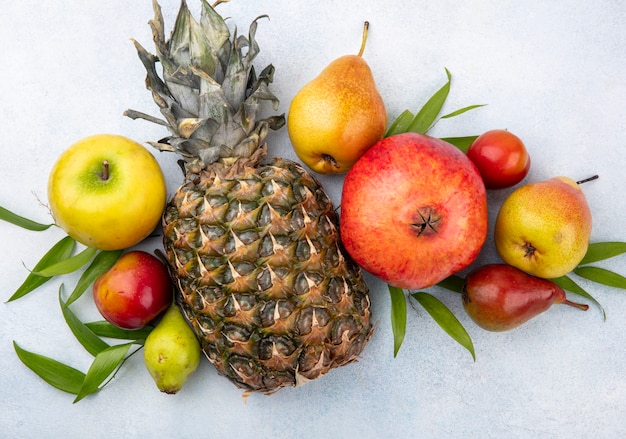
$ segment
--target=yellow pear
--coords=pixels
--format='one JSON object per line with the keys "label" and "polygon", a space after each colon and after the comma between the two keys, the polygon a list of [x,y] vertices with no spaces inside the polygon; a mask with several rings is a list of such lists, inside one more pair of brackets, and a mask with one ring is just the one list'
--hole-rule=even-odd
{"label": "yellow pear", "polygon": [[358,55],[345,55],[331,62],[319,75],[306,85],[296,94],[291,103],[287,120],[288,131],[294,150],[303,163],[316,172],[325,174],[334,173],[338,174],[347,172],[366,150],[383,137],[387,127],[387,115],[384,103],[378,91],[370,68],[362,56],[367,35],[368,23],[365,22],[361,48]]}
{"label": "yellow pear", "polygon": [[146,367],[160,391],[170,394],[174,394],[181,390],[187,379],[196,369],[201,357],[201,347],[194,333],[185,320],[176,304],[172,304],[158,324],[147,337],[144,346],[144,360]]}
{"label": "yellow pear", "polygon": [[578,265],[586,253],[592,228],[592,216],[585,197],[578,183],[567,177],[560,176],[544,181],[522,186],[509,195],[502,205],[497,217],[494,230],[496,249],[505,262],[532,275],[543,278],[556,278],[567,274]]}

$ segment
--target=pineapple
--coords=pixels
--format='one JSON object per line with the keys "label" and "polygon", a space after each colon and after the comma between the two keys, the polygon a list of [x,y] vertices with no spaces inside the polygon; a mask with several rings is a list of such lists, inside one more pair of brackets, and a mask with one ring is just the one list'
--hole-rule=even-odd
{"label": "pineapple", "polygon": [[[248,37],[232,34],[214,7],[202,0],[201,19],[196,21],[183,0],[170,39],[165,41],[163,17],[158,3],[154,0],[155,19],[150,21],[157,55],[150,54],[135,40],[138,54],[147,71],[146,83],[165,120],[132,110],[125,112],[128,117],[145,119],[166,126],[172,135],[152,144],[157,150],[178,152],[184,165],[185,180],[166,207],[162,220],[164,248],[176,287],[176,300],[199,340],[206,356],[220,373],[248,392],[257,391],[271,393],[283,387],[303,384],[359,357],[372,333],[369,293],[358,266],[351,261],[341,247],[335,212],[331,201],[318,182],[300,164],[280,158],[266,160],[267,148],[265,137],[270,129],[279,129],[284,123],[284,116],[257,118],[262,103],[269,100],[277,110],[278,101],[269,88],[274,70],[271,64],[257,76],[251,62],[260,51],[255,39],[258,18],[250,25]],[[162,65],[162,78],[157,74],[156,62]]]}

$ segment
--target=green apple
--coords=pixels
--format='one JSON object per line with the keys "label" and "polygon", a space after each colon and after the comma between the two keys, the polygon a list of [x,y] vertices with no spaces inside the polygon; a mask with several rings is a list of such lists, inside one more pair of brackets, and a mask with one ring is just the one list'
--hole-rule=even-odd
{"label": "green apple", "polygon": [[109,134],[99,134],[82,139],[63,152],[53,167],[48,181],[48,198],[51,211],[57,225],[82,244],[103,250],[115,250],[128,248],[140,242],[150,234],[158,224],[166,202],[166,184],[161,168],[152,154],[140,144],[122,136]]}

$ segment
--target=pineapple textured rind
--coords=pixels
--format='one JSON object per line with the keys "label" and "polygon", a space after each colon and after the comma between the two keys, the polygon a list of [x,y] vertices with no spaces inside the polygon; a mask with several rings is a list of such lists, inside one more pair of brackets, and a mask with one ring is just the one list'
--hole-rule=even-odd
{"label": "pineapple textured rind", "polygon": [[301,166],[283,159],[276,159],[267,165],[248,169],[234,180],[223,180],[218,177],[205,188],[189,183],[178,190],[164,216],[165,251],[170,257],[180,295],[181,306],[199,337],[205,354],[218,370],[246,389],[268,391],[316,378],[331,369],[357,359],[371,335],[369,294],[358,267],[345,257],[341,247],[332,204],[320,186]]}
{"label": "pineapple textured rind", "polygon": [[[157,55],[152,55],[135,41],[138,54],[147,71],[146,83],[165,120],[129,109],[126,113],[129,117],[145,119],[168,127],[171,135],[153,144],[158,150],[178,152],[185,162],[185,181],[169,202],[163,215],[163,243],[175,284],[177,302],[200,342],[204,353],[220,373],[248,391],[272,392],[286,386],[299,385],[358,359],[372,333],[369,293],[359,267],[350,260],[342,247],[333,204],[317,180],[297,163],[279,158],[264,162],[267,149],[265,138],[270,129],[279,129],[284,123],[284,116],[258,118],[261,103],[268,100],[277,110],[278,100],[270,90],[274,69],[270,64],[257,78],[252,63],[259,50],[255,37],[258,19],[251,24],[247,37],[231,35],[223,19],[203,0],[201,21],[195,22],[183,0],[170,40],[165,41],[162,15],[158,3],[154,1],[155,18],[151,22]],[[157,72],[156,63],[162,64],[162,79]]]}

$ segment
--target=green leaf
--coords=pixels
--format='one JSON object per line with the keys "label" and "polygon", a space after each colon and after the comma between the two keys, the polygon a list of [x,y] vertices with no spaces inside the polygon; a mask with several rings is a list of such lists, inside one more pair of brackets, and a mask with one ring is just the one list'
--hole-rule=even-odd
{"label": "green leaf", "polygon": [[586,253],[579,265],[587,264],[607,259],[626,253],[626,242],[600,242],[590,244]]}
{"label": "green leaf", "polygon": [[448,290],[459,293],[462,293],[465,282],[465,279],[457,275],[452,275],[447,278],[439,282],[437,285]]}
{"label": "green leaf", "polygon": [[626,277],[606,269],[592,266],[586,266],[584,267],[579,267],[574,270],[574,273],[582,277],[595,282],[612,287],[626,289]]}
{"label": "green leaf", "polygon": [[466,153],[469,148],[474,141],[478,136],[464,136],[462,137],[449,137],[441,138],[441,140],[445,141],[455,146],[463,152]]}
{"label": "green leaf", "polygon": [[389,285],[389,289],[391,300],[391,323],[394,339],[394,357],[396,357],[405,337],[406,329],[407,310],[406,305],[406,297],[403,290]]}
{"label": "green leaf", "polygon": [[426,310],[440,327],[452,338],[469,351],[475,362],[476,360],[474,348],[471,338],[463,326],[453,313],[437,298],[425,292],[417,292],[412,294],[412,297],[416,299]]}
{"label": "green leaf", "polygon": [[42,224],[31,220],[16,214],[12,212],[1,206],[0,207],[0,219],[18,226],[28,230],[35,231],[43,231],[49,228],[55,224]]}
{"label": "green leaf", "polygon": [[425,133],[429,130],[436,120],[449,94],[451,83],[451,75],[449,71],[445,69],[448,80],[425,104],[416,115],[407,129],[410,132]]}
{"label": "green leaf", "polygon": [[471,110],[485,106],[487,104],[477,104],[475,105],[467,106],[450,113],[440,117],[442,119],[455,117],[464,113]]}
{"label": "green leaf", "polygon": [[414,116],[409,110],[404,110],[392,123],[389,128],[385,136],[386,137],[407,132],[407,128],[408,128]]}
{"label": "green leaf", "polygon": [[96,279],[111,268],[119,258],[124,251],[120,250],[118,251],[102,251],[97,254],[88,268],[84,271],[71,295],[66,302],[66,305],[69,305],[79,298]]}
{"label": "green leaf", "polygon": [[42,276],[34,273],[56,263],[59,261],[67,259],[73,252],[76,242],[73,238],[66,236],[56,243],[40,260],[35,266],[33,270],[27,277],[20,287],[16,291],[7,301],[8,302],[15,300],[22,297],[47,282],[51,277]]}
{"label": "green leaf", "polygon": [[87,373],[80,389],[74,401],[75,403],[89,395],[98,392],[104,386],[100,386],[113,372],[121,366],[132,343],[127,343],[109,347],[101,352],[96,356]]}
{"label": "green leaf", "polygon": [[107,343],[102,340],[78,319],[62,299],[63,285],[61,285],[59,289],[59,300],[64,318],[70,329],[76,338],[80,343],[91,355],[95,356],[110,347]]}
{"label": "green leaf", "polygon": [[19,359],[30,369],[41,378],[49,384],[62,391],[74,394],[78,394],[85,377],[84,373],[71,367],[45,356],[27,351],[23,349],[13,340],[13,345]]}
{"label": "green leaf", "polygon": [[562,277],[550,279],[555,283],[565,290],[569,291],[573,293],[581,296],[595,303],[600,309],[603,315],[603,319],[606,320],[606,313],[604,309],[598,301],[577,284],[568,276],[562,276]]}
{"label": "green leaf", "polygon": [[58,262],[35,272],[38,276],[51,277],[71,273],[81,268],[94,257],[98,250],[91,247],[84,248],[84,250],[77,254],[64,260]]}
{"label": "green leaf", "polygon": [[95,334],[100,337],[128,340],[133,340],[137,344],[142,344],[153,329],[153,326],[147,326],[143,328],[135,330],[130,330],[122,329],[109,323],[110,322],[104,321],[98,321],[86,323],[85,326]]}

